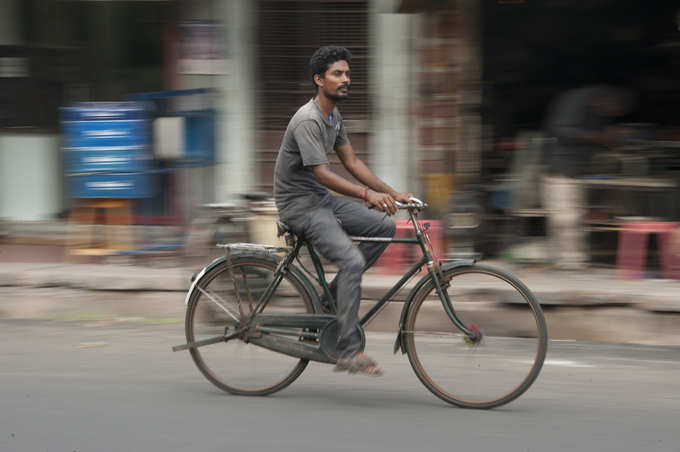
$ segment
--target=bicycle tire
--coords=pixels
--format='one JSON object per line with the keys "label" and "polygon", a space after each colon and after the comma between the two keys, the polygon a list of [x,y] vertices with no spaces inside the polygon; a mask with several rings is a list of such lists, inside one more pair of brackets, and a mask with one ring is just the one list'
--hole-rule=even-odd
{"label": "bicycle tire", "polygon": [[[403,335],[410,364],[421,382],[435,395],[448,403],[467,408],[487,409],[507,404],[521,395],[533,384],[540,372],[546,355],[548,339],[546,322],[539,303],[529,289],[514,276],[494,268],[474,265],[449,269],[444,272],[442,280],[458,316],[467,328],[475,322],[484,334],[481,344],[470,344],[447,315],[437,294],[433,280],[429,280],[414,296],[407,315]],[[500,378],[501,384],[491,381],[496,377]],[[458,388],[455,392],[449,389],[449,385]],[[509,326],[509,322],[516,322],[515,326]]]}
{"label": "bicycle tire", "polygon": [[[190,349],[191,356],[200,371],[209,381],[222,390],[236,395],[268,395],[283,389],[297,379],[308,365],[308,360],[297,358],[274,352],[243,341],[240,337],[229,341]],[[249,283],[247,274],[272,277],[279,260],[272,255],[248,254],[232,255],[231,263],[226,260],[217,264],[197,281],[189,297],[185,323],[186,340],[191,344],[203,337],[213,337],[234,327],[235,321],[219,309],[204,292],[216,291],[211,296],[218,296],[221,303],[230,304],[236,297],[226,301],[225,297],[230,292],[236,293],[233,280],[229,281],[229,274],[242,273],[244,282],[238,289],[239,296],[251,296],[254,289],[263,289],[268,281],[253,285],[251,282],[258,283],[254,276]],[[279,287],[266,307],[263,313],[280,312],[314,313],[312,297],[305,285],[293,272],[286,272]],[[262,359],[261,370],[247,369],[245,361],[249,357]],[[285,370],[279,377],[272,368],[280,365]],[[222,285],[211,289],[211,285],[217,281]],[[261,382],[271,376],[271,381]]]}

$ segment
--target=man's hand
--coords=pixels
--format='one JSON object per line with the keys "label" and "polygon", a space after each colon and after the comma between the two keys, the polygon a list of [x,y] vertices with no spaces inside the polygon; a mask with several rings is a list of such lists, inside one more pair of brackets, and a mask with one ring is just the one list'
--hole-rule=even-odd
{"label": "man's hand", "polygon": [[415,196],[411,193],[396,193],[393,197],[396,201],[404,203],[407,203],[411,201],[409,200]]}
{"label": "man's hand", "polygon": [[372,190],[368,190],[366,198],[367,202],[375,206],[375,208],[388,214],[388,215],[392,215],[396,213],[398,209],[395,203],[395,199],[387,193],[382,193],[376,192]]}

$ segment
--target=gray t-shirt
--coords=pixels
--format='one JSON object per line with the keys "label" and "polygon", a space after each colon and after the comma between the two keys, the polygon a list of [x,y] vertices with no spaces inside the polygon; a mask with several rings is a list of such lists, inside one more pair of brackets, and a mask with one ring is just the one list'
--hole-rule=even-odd
{"label": "gray t-shirt", "polygon": [[276,204],[282,219],[293,218],[318,206],[331,193],[326,187],[318,182],[313,173],[313,166],[329,163],[328,156],[335,147],[349,143],[338,108],[334,108],[331,117],[326,117],[312,99],[298,110],[290,121],[285,132],[276,162],[274,174],[274,192]]}

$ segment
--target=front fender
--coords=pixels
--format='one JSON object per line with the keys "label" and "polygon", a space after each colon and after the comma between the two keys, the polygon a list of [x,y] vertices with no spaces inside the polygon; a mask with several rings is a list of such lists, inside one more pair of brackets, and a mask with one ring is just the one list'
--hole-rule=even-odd
{"label": "front fender", "polygon": [[[393,352],[396,354],[400,349],[403,355],[406,351],[403,345],[403,333],[408,312],[417,295],[423,288],[426,284],[432,280],[432,275],[429,271],[426,275],[424,275],[412,289],[407,297],[401,312],[399,323],[399,330],[395,342]],[[445,263],[440,267],[443,274],[456,268],[470,266],[474,265],[476,259],[462,259]]]}

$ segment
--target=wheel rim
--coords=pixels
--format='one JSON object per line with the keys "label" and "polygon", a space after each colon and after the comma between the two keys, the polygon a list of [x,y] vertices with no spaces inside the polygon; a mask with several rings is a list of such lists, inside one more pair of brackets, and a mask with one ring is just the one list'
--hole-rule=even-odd
{"label": "wheel rim", "polygon": [[474,268],[454,273],[447,291],[458,316],[466,326],[478,325],[484,335],[481,344],[470,344],[464,340],[464,336],[449,319],[434,289],[416,301],[408,318],[406,334],[410,361],[419,378],[434,394],[448,402],[465,407],[488,408],[505,404],[522,394],[533,382],[540,371],[545,356],[547,339],[544,320],[539,305],[532,303],[533,297],[520,283],[505,275],[481,268]]}
{"label": "wheel rim", "polygon": [[[204,376],[221,389],[235,394],[254,395],[266,395],[281,389],[294,381],[306,367],[307,361],[282,354],[245,342],[239,337],[224,343],[218,343],[191,350],[191,355]],[[220,307],[215,302],[222,304],[239,318],[234,286],[226,263],[213,273],[208,275],[199,283],[202,291],[194,291],[187,320],[187,341],[192,342],[236,331],[237,322]],[[273,276],[274,264],[257,261],[233,263],[232,274],[236,275],[239,297],[247,313],[255,304]],[[292,279],[284,278],[264,311],[266,313],[312,313],[311,303]]]}

